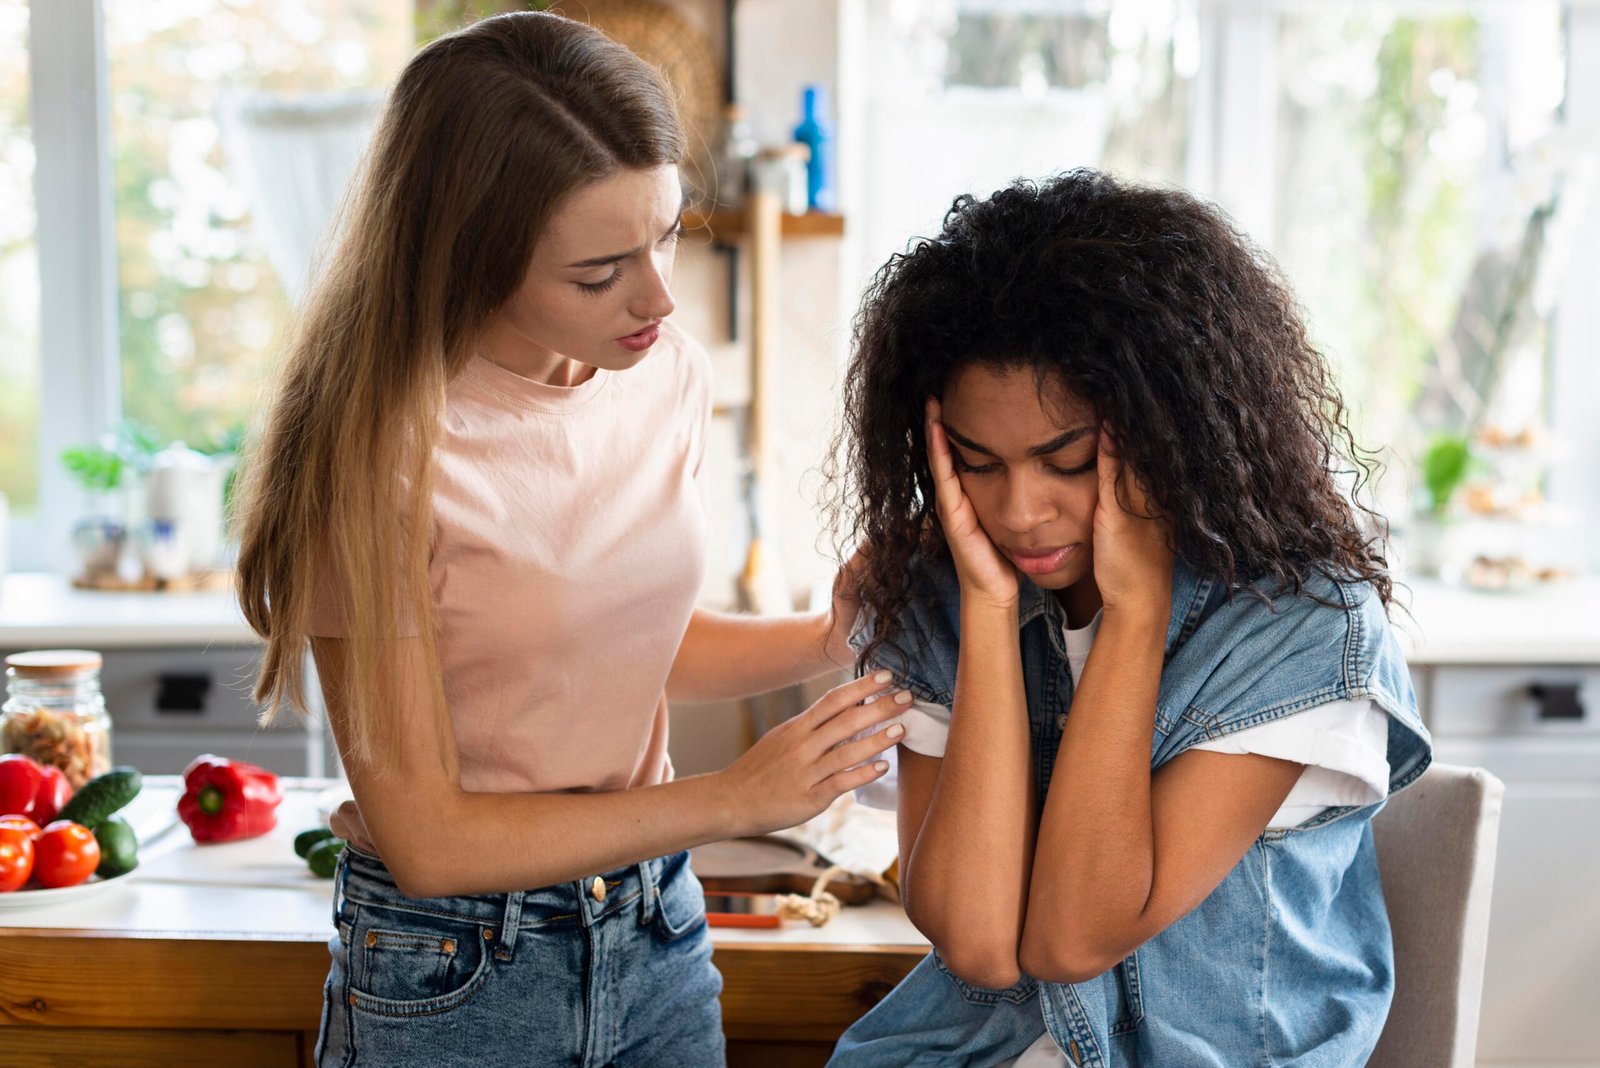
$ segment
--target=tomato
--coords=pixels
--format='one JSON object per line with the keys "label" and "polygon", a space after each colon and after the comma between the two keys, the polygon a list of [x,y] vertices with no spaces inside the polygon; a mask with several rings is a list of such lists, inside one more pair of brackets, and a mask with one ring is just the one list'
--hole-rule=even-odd
{"label": "tomato", "polygon": [[48,888],[68,887],[82,883],[94,872],[100,861],[100,848],[92,832],[79,824],[64,820],[58,820],[45,827],[37,842],[33,875],[40,886]]}
{"label": "tomato", "polygon": [[[0,827],[0,893],[15,891],[28,881],[35,864],[35,844],[26,828],[7,825]],[[18,817],[7,817],[8,821]]]}
{"label": "tomato", "polygon": [[31,811],[24,813],[41,825],[47,824],[55,820],[58,813],[71,797],[73,792],[67,777],[60,769],[52,765],[45,765],[40,768],[41,782]]}
{"label": "tomato", "polygon": [[31,841],[36,841],[41,831],[40,826],[33,820],[25,815],[17,814],[0,816],[0,829],[9,828],[23,830]]}
{"label": "tomato", "polygon": [[0,755],[0,814],[30,814],[38,796],[43,777],[39,765],[27,756],[19,754]]}

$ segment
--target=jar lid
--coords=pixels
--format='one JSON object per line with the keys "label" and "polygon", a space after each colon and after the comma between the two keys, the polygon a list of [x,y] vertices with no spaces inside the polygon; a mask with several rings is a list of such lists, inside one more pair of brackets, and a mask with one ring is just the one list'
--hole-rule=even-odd
{"label": "jar lid", "polygon": [[77,649],[60,649],[31,651],[12,654],[5,658],[6,666],[15,670],[18,675],[37,678],[66,676],[86,671],[99,671],[102,665],[102,655],[96,651]]}

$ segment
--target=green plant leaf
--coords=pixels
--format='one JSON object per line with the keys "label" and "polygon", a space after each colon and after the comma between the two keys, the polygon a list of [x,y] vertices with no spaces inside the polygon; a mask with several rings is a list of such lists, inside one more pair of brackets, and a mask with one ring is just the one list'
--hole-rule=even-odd
{"label": "green plant leaf", "polygon": [[86,489],[96,492],[108,492],[116,489],[121,484],[124,466],[123,459],[115,451],[97,446],[77,446],[64,449],[61,455],[61,461],[68,472],[76,478]]}
{"label": "green plant leaf", "polygon": [[1464,435],[1442,434],[1436,436],[1422,457],[1422,475],[1431,510],[1436,515],[1443,514],[1452,496],[1464,480],[1471,467],[1472,458],[1469,440]]}

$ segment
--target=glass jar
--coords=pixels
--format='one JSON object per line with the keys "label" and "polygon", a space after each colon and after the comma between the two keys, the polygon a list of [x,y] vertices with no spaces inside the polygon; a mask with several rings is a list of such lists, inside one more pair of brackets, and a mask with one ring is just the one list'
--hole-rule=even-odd
{"label": "glass jar", "polygon": [[74,790],[111,767],[111,723],[100,687],[101,654],[86,650],[44,650],[13,654],[6,658],[7,701],[0,708],[0,752],[25,754],[41,764],[60,768]]}

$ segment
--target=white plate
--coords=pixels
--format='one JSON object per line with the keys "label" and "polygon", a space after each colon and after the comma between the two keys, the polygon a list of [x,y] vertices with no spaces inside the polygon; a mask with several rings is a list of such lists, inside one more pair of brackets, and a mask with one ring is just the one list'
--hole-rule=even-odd
{"label": "white plate", "polygon": [[44,888],[23,889],[7,893],[0,893],[0,910],[7,910],[73,903],[94,896],[115,886],[122,886],[137,872],[136,870],[108,878],[91,876],[90,880],[75,886],[48,889]]}

